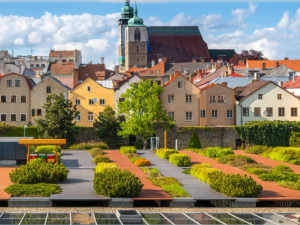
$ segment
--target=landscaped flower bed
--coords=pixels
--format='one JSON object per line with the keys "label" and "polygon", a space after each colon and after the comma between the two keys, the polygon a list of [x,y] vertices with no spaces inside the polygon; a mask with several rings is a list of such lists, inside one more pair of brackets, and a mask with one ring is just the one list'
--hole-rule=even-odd
{"label": "landscaped flower bed", "polygon": [[151,162],[148,160],[139,156],[136,152],[137,152],[135,148],[136,147],[130,146],[123,146],[125,147],[121,147],[120,152],[125,155],[125,156],[129,158],[130,161],[139,167],[146,167],[151,166]]}
{"label": "landscaped flower bed", "polygon": [[156,155],[161,158],[164,159],[168,160],[175,165],[179,166],[180,167],[189,167],[191,162],[190,159],[191,158],[187,155],[182,153],[178,153],[178,151],[174,149],[159,149],[156,151]]}

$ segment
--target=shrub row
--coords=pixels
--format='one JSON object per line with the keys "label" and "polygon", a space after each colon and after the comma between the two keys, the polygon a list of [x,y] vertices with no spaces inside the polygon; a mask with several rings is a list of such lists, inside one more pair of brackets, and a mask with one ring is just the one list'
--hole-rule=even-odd
{"label": "shrub row", "polygon": [[151,166],[151,162],[148,160],[139,156],[140,155],[136,154],[136,150],[135,147],[131,147],[132,146],[128,147],[121,147],[120,151],[127,157],[129,158],[129,160],[137,166],[140,167],[147,167]]}
{"label": "shrub row", "polygon": [[201,180],[210,184],[210,187],[216,191],[232,197],[255,197],[259,195],[262,190],[262,186],[256,183],[252,178],[253,177],[243,176],[239,174],[226,174],[214,168],[209,164],[197,164],[192,167],[190,174]]}
{"label": "shrub row", "polygon": [[109,163],[110,161],[110,159],[108,157],[100,155],[96,155],[95,157],[94,155],[93,162],[97,164],[102,163]]}
{"label": "shrub row", "polygon": [[[55,153],[55,150],[56,146],[50,145],[45,145],[43,146],[37,146],[35,150],[35,152],[44,154]],[[61,148],[59,145],[57,148],[57,152],[61,153],[59,152],[61,152]]]}
{"label": "shrub row", "polygon": [[123,146],[120,148],[120,152],[123,154],[132,153],[136,153],[137,151],[135,147],[133,146]]}
{"label": "shrub row", "polygon": [[225,164],[236,167],[241,167],[248,164],[257,164],[257,162],[250,157],[242,155],[227,155],[220,157],[217,161],[219,162],[217,163]]}
{"label": "shrub row", "polygon": [[70,146],[69,149],[74,150],[89,150],[93,148],[99,148],[104,150],[109,149],[108,145],[106,143],[102,142],[86,142],[88,143],[83,143],[75,144]]}
{"label": "shrub row", "polygon": [[178,153],[179,152],[174,149],[159,149],[156,151],[156,155],[161,158],[164,159],[169,160],[170,155]]}
{"label": "shrub row", "polygon": [[97,163],[96,170],[95,169],[96,173],[99,173],[105,170],[106,169],[120,168],[115,164],[113,163],[99,163],[98,165]]}
{"label": "shrub row", "polygon": [[94,157],[97,155],[98,155],[102,156],[103,154],[103,152],[101,148],[93,148],[89,150],[88,150],[90,154]]}
{"label": "shrub row", "polygon": [[161,158],[164,159],[168,160],[175,165],[181,167],[189,167],[191,163],[190,158],[188,155],[181,153],[177,153],[179,152],[174,149],[159,149],[156,151],[156,155]]}
{"label": "shrub row", "polygon": [[12,197],[49,197],[53,194],[59,194],[61,191],[60,187],[58,185],[54,184],[51,184],[39,183],[37,184],[15,184],[11,185],[5,189],[6,192],[12,195]]}
{"label": "shrub row", "polygon": [[35,159],[24,165],[23,165],[19,168],[14,169],[10,174],[9,173],[10,179],[13,183],[22,184],[26,184],[47,183],[56,183],[64,181],[67,179],[68,172],[69,172],[67,168],[62,164],[49,164],[45,162],[41,159]]}

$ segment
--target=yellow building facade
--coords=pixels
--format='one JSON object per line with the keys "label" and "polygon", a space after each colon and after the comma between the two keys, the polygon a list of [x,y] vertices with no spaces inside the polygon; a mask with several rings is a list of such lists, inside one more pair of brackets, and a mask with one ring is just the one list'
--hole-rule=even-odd
{"label": "yellow building facade", "polygon": [[77,106],[77,109],[80,113],[80,115],[76,117],[75,122],[76,120],[76,125],[87,127],[93,127],[93,123],[98,119],[99,114],[103,112],[106,106],[111,106],[114,110],[114,89],[107,88],[102,86],[92,79],[88,78],[76,87],[69,93],[69,97],[70,101]]}

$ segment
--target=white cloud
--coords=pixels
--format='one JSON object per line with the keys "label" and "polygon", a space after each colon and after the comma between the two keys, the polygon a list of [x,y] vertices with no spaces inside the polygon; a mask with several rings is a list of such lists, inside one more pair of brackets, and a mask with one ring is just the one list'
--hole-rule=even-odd
{"label": "white cloud", "polygon": [[13,43],[16,45],[24,45],[24,43],[25,43],[23,38],[16,38]]}
{"label": "white cloud", "polygon": [[277,25],[278,28],[281,29],[286,29],[289,25],[289,21],[290,23],[289,18],[289,11],[285,11],[285,12],[282,17],[278,24]]}

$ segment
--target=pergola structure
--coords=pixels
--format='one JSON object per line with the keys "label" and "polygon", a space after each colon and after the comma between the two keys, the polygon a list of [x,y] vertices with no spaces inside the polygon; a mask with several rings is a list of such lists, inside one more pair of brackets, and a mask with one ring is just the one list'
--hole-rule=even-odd
{"label": "pergola structure", "polygon": [[30,160],[30,145],[55,145],[55,151],[56,163],[58,163],[58,159],[57,148],[59,145],[66,144],[66,139],[19,139],[19,144],[27,145],[26,146],[28,150],[27,157],[27,164]]}

